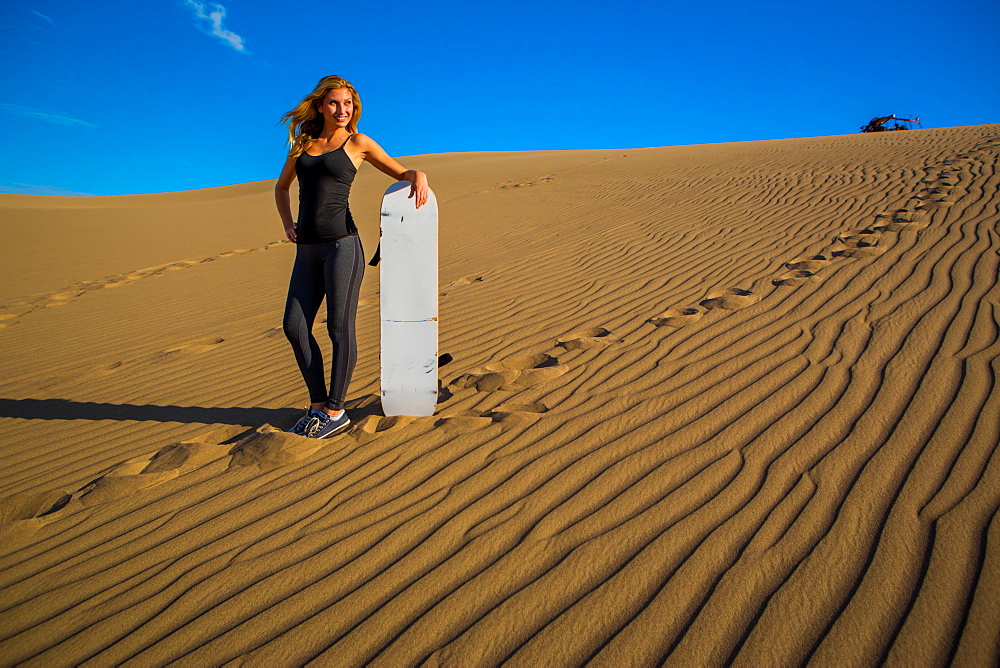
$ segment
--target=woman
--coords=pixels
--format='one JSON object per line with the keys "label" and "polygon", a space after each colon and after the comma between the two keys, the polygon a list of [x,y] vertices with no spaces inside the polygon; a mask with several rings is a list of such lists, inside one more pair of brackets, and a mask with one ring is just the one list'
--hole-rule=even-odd
{"label": "woman", "polygon": [[[281,118],[287,124],[291,148],[275,188],[276,206],[288,239],[297,245],[283,321],[284,332],[290,342],[310,395],[311,406],[290,432],[314,438],[327,438],[351,424],[343,406],[356,359],[355,318],[364,266],[363,250],[347,203],[351,185],[362,160],[397,180],[408,180],[418,208],[428,200],[428,185],[425,173],[405,169],[369,137],[356,132],[363,105],[354,87],[340,76],[327,76],[320,80],[314,91]],[[327,389],[321,352],[311,330],[323,298],[327,300],[327,327],[333,345],[330,383]],[[292,218],[289,190],[295,178],[299,179],[299,213],[297,223]]]}

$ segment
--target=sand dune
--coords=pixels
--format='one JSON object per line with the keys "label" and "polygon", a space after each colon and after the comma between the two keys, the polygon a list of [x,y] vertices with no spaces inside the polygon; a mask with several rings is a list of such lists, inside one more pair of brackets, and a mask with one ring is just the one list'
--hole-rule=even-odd
{"label": "sand dune", "polygon": [[[449,353],[437,414],[430,418],[383,417],[378,406],[378,275],[367,271],[359,314],[361,356],[350,395],[351,430],[326,442],[284,434],[307,399],[279,323],[294,248],[281,239],[267,182],[185,193],[109,198],[0,197],[3,218],[0,417],[0,661],[44,665],[265,664],[597,665],[996,664],[1000,651],[1000,400],[997,381],[1000,328],[1000,125],[877,134],[634,150],[431,155],[403,160],[429,173],[441,207],[441,352]],[[383,176],[364,168],[351,200],[367,251],[374,249]]]}

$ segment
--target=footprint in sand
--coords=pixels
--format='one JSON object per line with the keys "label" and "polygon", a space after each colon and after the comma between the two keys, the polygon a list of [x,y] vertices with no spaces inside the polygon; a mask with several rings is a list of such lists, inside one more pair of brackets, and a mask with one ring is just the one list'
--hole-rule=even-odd
{"label": "footprint in sand", "polygon": [[771,282],[776,286],[788,286],[797,287],[808,283],[820,281],[820,277],[816,275],[818,271],[830,264],[831,260],[824,255],[818,254],[813,256],[797,258],[783,264],[787,271]]}
{"label": "footprint in sand", "polygon": [[837,235],[834,239],[834,243],[831,247],[831,256],[838,258],[857,258],[878,256],[885,253],[887,249],[876,245],[882,236],[882,231],[867,228],[857,233],[851,234]]}
{"label": "footprint in sand", "polygon": [[831,256],[839,258],[853,258],[876,257],[885,253],[887,249],[884,247],[872,245],[868,245],[867,242],[861,242],[866,245],[850,246],[852,245],[835,245],[832,249]]}
{"label": "footprint in sand", "polygon": [[220,337],[208,337],[203,339],[187,344],[163,351],[157,356],[160,360],[172,358],[182,354],[194,354],[206,352],[213,349],[226,340]]}
{"label": "footprint in sand", "polygon": [[57,489],[50,492],[17,494],[0,499],[0,525],[4,525],[54,514],[66,506],[73,499],[71,495]]}
{"label": "footprint in sand", "polygon": [[925,191],[913,196],[913,199],[925,203],[929,201],[936,201],[944,199],[948,193],[946,193],[940,188],[935,188],[931,189],[925,189]]}
{"label": "footprint in sand", "polygon": [[886,248],[874,246],[872,247],[848,248],[837,250],[833,250],[832,255],[839,258],[853,258],[876,257],[886,253]]}
{"label": "footprint in sand", "polygon": [[562,347],[568,351],[582,349],[603,348],[618,343],[622,340],[610,338],[611,331],[602,327],[573,332],[557,339],[556,345]]}
{"label": "footprint in sand", "polygon": [[10,301],[4,305],[4,309],[7,310],[22,314],[31,310],[40,299],[36,297],[34,298],[22,298]]}
{"label": "footprint in sand", "polygon": [[731,288],[720,291],[710,293],[707,298],[699,303],[703,308],[710,310],[720,308],[727,310],[738,310],[750,305],[758,301],[758,297],[748,290],[737,288]]}
{"label": "footprint in sand", "polygon": [[[358,444],[364,444],[376,438],[383,433],[401,429],[420,418],[409,416],[384,416],[369,414],[357,420],[343,433],[351,436]],[[338,439],[337,434],[332,439]]]}
{"label": "footprint in sand", "polygon": [[500,189],[527,187],[550,182],[554,179],[552,176],[547,176],[531,181],[515,182],[517,181],[508,181],[502,182],[499,186]]}
{"label": "footprint in sand", "polygon": [[229,257],[246,254],[251,252],[255,249],[235,249],[228,251],[222,252],[215,256],[217,258],[222,258]]}
{"label": "footprint in sand", "polygon": [[447,433],[452,434],[466,433],[487,427],[494,423],[493,416],[488,412],[484,412],[473,410],[465,410],[448,415],[448,414],[443,415],[434,422],[435,427],[440,428]]}
{"label": "footprint in sand", "polygon": [[916,218],[895,218],[890,221],[876,227],[875,229],[882,231],[896,232],[907,231],[914,231],[923,229],[927,227],[927,222]]}
{"label": "footprint in sand", "polygon": [[183,261],[171,264],[166,267],[166,270],[170,271],[174,271],[188,268],[194,266],[195,262],[191,261]]}
{"label": "footprint in sand", "polygon": [[162,448],[149,459],[149,463],[142,469],[141,474],[152,474],[163,473],[184,468],[195,468],[221,457],[223,452],[220,445],[195,441],[184,441]]}
{"label": "footprint in sand", "polygon": [[541,403],[504,403],[496,407],[490,411],[490,415],[494,423],[511,424],[523,426],[534,422],[541,418],[544,413],[548,412],[548,407]]}
{"label": "footprint in sand", "polygon": [[558,359],[550,355],[542,353],[532,355],[513,357],[484,365],[485,369],[496,372],[510,370],[522,370],[557,366]]}
{"label": "footprint in sand", "polygon": [[880,223],[872,228],[872,231],[877,233],[886,231],[897,232],[907,230],[918,230],[927,227],[927,221],[920,212],[905,209],[892,212],[885,212],[876,214],[876,218],[880,220]]}
{"label": "footprint in sand", "polygon": [[163,448],[153,454],[134,458],[118,464],[106,470],[102,474],[79,489],[73,496],[85,506],[89,507],[128,497],[143,489],[159,485],[172,479],[183,473],[220,458],[226,454],[226,449],[217,444],[191,441],[176,443]]}
{"label": "footprint in sand", "polygon": [[786,286],[797,287],[802,285],[820,280],[818,276],[813,272],[808,270],[800,269],[790,271],[780,275],[777,279],[772,280],[772,284],[776,286]]}
{"label": "footprint in sand", "polygon": [[815,273],[827,266],[832,262],[829,258],[822,254],[819,254],[801,258],[796,258],[785,263],[784,266],[790,270],[800,270],[809,271]]}
{"label": "footprint in sand", "polygon": [[484,281],[484,276],[480,275],[469,275],[452,281],[445,286],[445,289],[439,292],[439,296],[443,297],[448,295],[447,289],[459,286],[463,286]]}
{"label": "footprint in sand", "polygon": [[74,290],[50,295],[46,304],[45,302],[45,307],[49,307],[62,306],[68,304],[73,299],[83,294],[83,291]]}
{"label": "footprint in sand", "polygon": [[953,206],[956,202],[946,199],[930,199],[924,201],[921,205],[917,207],[917,210],[926,211],[932,211],[947,208]]}
{"label": "footprint in sand", "polygon": [[676,328],[681,328],[695,323],[703,317],[704,312],[695,307],[689,307],[685,308],[680,308],[670,309],[655,317],[646,321],[657,327],[666,326]]}
{"label": "footprint in sand", "polygon": [[493,409],[493,413],[517,413],[540,414],[548,412],[549,408],[544,404],[539,402],[533,403],[504,403],[499,405]]}
{"label": "footprint in sand", "polygon": [[229,469],[254,466],[266,471],[304,459],[322,448],[342,446],[343,442],[337,435],[327,439],[319,439],[307,438],[278,429],[266,423],[250,435],[237,442],[229,452],[231,456]]}
{"label": "footprint in sand", "polygon": [[122,368],[124,365],[124,361],[116,361],[111,363],[94,365],[87,367],[85,373],[89,376],[100,376],[110,374]]}
{"label": "footprint in sand", "polygon": [[19,317],[24,314],[18,313],[5,313],[0,315],[0,328],[4,328],[17,323]]}
{"label": "footprint in sand", "polygon": [[473,388],[480,392],[505,391],[517,391],[546,383],[566,373],[569,369],[568,365],[560,364],[556,358],[546,354],[539,354],[530,356],[509,358],[503,361],[487,364],[481,369],[462,375],[449,383],[449,387],[459,390]]}
{"label": "footprint in sand", "polygon": [[509,423],[524,424],[533,422],[550,409],[541,403],[503,403],[488,411],[466,410],[449,414],[444,412],[435,423],[435,426],[443,429],[450,434],[464,433],[485,428],[493,424]]}

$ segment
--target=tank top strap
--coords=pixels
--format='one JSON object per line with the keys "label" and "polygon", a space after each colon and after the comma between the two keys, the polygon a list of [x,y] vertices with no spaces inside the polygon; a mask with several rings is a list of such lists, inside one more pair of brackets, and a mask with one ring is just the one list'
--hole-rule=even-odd
{"label": "tank top strap", "polygon": [[350,141],[351,137],[353,137],[353,133],[347,137],[347,138],[338,149],[338,150],[344,148],[349,141]]}

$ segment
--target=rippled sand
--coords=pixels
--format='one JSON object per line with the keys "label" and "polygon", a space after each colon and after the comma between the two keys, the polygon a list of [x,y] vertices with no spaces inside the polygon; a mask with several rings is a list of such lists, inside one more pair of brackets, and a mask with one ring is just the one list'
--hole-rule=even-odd
{"label": "rippled sand", "polygon": [[[378,405],[378,271],[368,269],[359,313],[360,359],[350,395],[351,430],[326,442],[284,434],[307,399],[279,322],[293,253],[272,210],[270,181],[193,192],[110,198],[56,198],[1,195],[0,386],[0,661],[55,665],[267,663],[349,665],[643,665],[936,664],[989,665],[1000,655],[1000,400],[997,383],[1000,324],[1000,124],[877,134],[632,150],[431,155],[403,160],[428,172],[441,208],[441,353],[448,353],[437,416],[426,418],[383,418]],[[384,176],[364,168],[351,201],[369,256],[374,249]]]}

